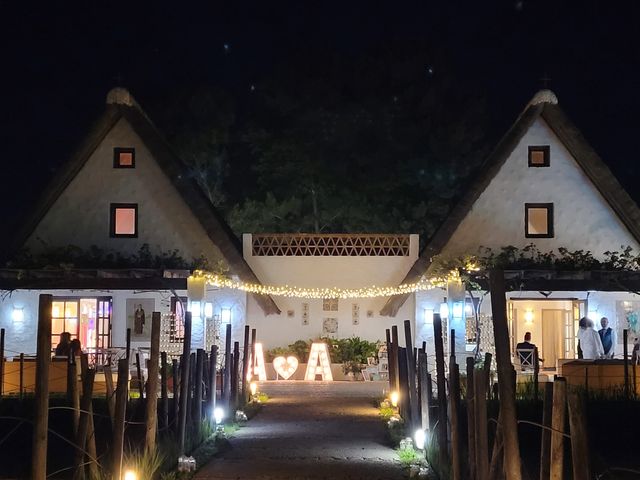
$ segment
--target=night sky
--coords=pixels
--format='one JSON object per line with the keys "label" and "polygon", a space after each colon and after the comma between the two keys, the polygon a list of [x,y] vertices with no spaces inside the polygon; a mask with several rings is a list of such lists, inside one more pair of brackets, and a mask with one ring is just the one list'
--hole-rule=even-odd
{"label": "night sky", "polygon": [[252,89],[277,67],[302,56],[312,63],[316,52],[339,52],[356,56],[385,42],[418,40],[434,44],[454,67],[458,79],[485,90],[497,124],[488,127],[505,130],[546,78],[565,109],[637,202],[639,198],[636,138],[640,129],[640,2],[487,1],[459,2],[271,2],[259,1],[207,2],[205,7],[179,2],[149,4],[88,1],[73,6],[70,2],[0,2],[2,65],[1,154],[3,171],[0,195],[5,226],[19,220],[53,172],[67,158],[103,110],[106,92],[118,83],[128,87],[143,107],[158,105],[175,90],[202,84],[216,84],[232,92],[239,103],[250,106]]}

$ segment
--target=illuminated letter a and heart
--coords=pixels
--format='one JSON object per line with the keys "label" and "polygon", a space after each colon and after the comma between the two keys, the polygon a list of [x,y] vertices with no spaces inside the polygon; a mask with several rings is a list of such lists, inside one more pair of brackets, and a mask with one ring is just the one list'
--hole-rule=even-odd
{"label": "illuminated letter a and heart", "polygon": [[273,359],[273,366],[277,374],[285,380],[289,379],[296,371],[298,367],[298,358],[291,356],[286,357],[280,356]]}

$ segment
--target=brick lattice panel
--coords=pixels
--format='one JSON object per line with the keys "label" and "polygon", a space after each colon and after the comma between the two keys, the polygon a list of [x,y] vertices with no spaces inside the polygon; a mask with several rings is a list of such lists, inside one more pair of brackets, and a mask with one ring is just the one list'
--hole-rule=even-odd
{"label": "brick lattice panel", "polygon": [[410,256],[410,235],[379,235],[323,234],[253,234],[252,239],[252,248],[253,256]]}

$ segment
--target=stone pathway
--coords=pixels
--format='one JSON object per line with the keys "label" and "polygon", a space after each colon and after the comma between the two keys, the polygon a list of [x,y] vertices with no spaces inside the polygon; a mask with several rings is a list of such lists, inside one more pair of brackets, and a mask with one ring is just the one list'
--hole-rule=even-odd
{"label": "stone pathway", "polygon": [[271,399],[259,414],[230,439],[231,447],[202,468],[194,478],[200,480],[226,479],[259,480],[300,479],[318,480],[322,479],[343,480],[392,480],[406,478],[393,450],[384,444],[385,426],[377,416],[377,409],[373,407],[372,399],[380,395],[386,383],[380,382],[336,382],[330,383],[312,382],[273,382],[260,385],[260,390],[268,394]]}

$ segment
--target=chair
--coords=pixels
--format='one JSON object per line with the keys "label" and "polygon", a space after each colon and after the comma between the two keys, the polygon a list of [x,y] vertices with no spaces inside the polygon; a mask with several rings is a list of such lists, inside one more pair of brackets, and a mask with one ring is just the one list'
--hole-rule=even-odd
{"label": "chair", "polygon": [[537,366],[536,364],[538,360],[537,357],[535,348],[531,348],[529,349],[516,349],[515,356],[515,360],[516,368],[519,367],[520,371],[535,371]]}

